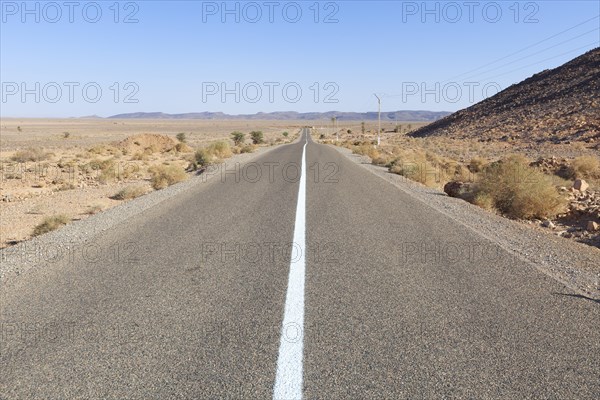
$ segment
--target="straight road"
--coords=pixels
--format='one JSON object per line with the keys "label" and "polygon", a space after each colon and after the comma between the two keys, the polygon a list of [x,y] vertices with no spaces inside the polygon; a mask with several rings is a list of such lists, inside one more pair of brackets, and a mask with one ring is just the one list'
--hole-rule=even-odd
{"label": "straight road", "polygon": [[600,305],[595,302],[570,295],[568,290],[489,241],[341,156],[335,149],[312,142],[307,129],[297,143],[274,148],[245,165],[227,164],[221,175],[92,238],[87,247],[78,247],[68,259],[46,264],[2,289],[0,296],[0,399],[171,399],[303,397],[307,399],[354,398],[596,398],[600,390]]}

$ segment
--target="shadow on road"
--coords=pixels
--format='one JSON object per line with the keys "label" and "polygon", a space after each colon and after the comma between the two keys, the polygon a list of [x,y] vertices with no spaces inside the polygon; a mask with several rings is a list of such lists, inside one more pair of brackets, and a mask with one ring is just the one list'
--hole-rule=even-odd
{"label": "shadow on road", "polygon": [[554,292],[553,295],[567,296],[570,297],[580,298],[584,299],[600,304],[600,299],[596,299],[582,295],[578,294],[560,293]]}

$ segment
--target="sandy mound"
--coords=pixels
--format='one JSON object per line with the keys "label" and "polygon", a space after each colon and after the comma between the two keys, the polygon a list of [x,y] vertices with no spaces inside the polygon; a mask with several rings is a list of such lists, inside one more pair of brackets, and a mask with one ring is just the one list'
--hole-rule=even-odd
{"label": "sandy mound", "polygon": [[120,149],[124,149],[133,152],[146,149],[151,148],[153,152],[165,152],[171,150],[177,143],[177,141],[169,136],[156,134],[139,134],[137,135],[130,136],[115,145]]}

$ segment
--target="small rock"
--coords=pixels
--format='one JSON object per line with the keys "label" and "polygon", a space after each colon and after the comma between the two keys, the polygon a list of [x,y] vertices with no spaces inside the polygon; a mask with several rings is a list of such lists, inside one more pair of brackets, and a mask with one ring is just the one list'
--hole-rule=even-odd
{"label": "small rock", "polygon": [[600,225],[597,223],[593,221],[588,221],[586,229],[587,231],[592,232],[597,231],[600,227]]}
{"label": "small rock", "polygon": [[589,187],[589,185],[585,180],[581,179],[576,179],[573,185],[573,189],[583,192],[587,190]]}
{"label": "small rock", "polygon": [[551,221],[549,220],[545,220],[542,224],[543,227],[551,228],[551,229],[555,228],[555,224]]}
{"label": "small rock", "polygon": [[563,234],[562,237],[567,238],[572,238],[573,236],[573,234],[568,232],[567,232]]}

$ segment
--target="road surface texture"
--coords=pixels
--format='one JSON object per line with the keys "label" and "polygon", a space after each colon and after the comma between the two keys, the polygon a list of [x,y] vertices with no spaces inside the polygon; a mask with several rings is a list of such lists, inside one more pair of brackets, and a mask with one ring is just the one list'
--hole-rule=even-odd
{"label": "road surface texture", "polygon": [[189,190],[95,236],[92,244],[63,259],[15,279],[1,291],[0,399],[259,399],[281,397],[314,399],[521,398],[593,399],[600,393],[600,304],[577,295],[479,235],[394,187],[329,147],[312,142],[306,129],[298,142],[275,148],[242,165],[231,163],[219,178]]}

